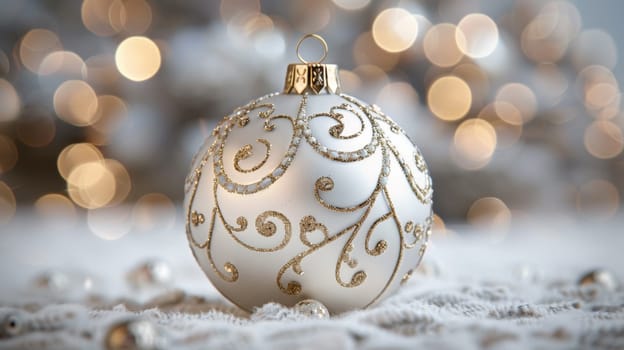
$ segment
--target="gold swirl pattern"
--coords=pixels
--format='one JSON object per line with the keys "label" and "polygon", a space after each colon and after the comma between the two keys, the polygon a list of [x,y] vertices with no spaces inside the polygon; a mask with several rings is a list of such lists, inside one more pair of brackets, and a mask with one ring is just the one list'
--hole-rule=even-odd
{"label": "gold swirl pattern", "polygon": [[[375,127],[371,118],[364,118],[352,105],[346,104],[342,104],[331,108],[328,113],[317,113],[298,120],[298,125],[303,128],[303,135],[308,143],[312,146],[314,150],[323,156],[333,161],[346,162],[353,162],[360,161],[367,158],[373,154],[379,145],[379,130]],[[312,133],[310,126],[312,120],[321,117],[328,117],[338,122],[328,130],[329,134],[336,139],[343,140],[350,140],[362,135],[368,125],[371,129],[371,136],[369,141],[362,147],[358,149],[350,151],[342,151],[335,149],[331,149],[319,143],[317,138]],[[342,110],[349,112],[357,118],[360,124],[360,130],[350,135],[343,135],[344,127],[343,119],[344,115],[335,111]],[[366,119],[369,123],[364,123]]]}
{"label": "gold swirl pattern", "polygon": [[[283,175],[290,165],[296,153],[301,140],[301,128],[295,127],[295,121],[292,117],[285,115],[272,115],[276,108],[271,104],[266,103],[260,104],[258,100],[253,102],[249,105],[238,110],[231,122],[219,128],[219,141],[215,153],[213,161],[214,167],[214,175],[217,180],[218,184],[229,192],[241,194],[251,194],[263,190],[279,179]],[[234,125],[242,118],[248,118],[250,113],[259,110],[258,114],[258,118],[265,120],[264,125],[264,131],[270,132],[274,130],[276,126],[271,122],[276,119],[283,119],[289,121],[293,129],[293,134],[286,154],[282,157],[283,161],[269,173],[252,183],[244,184],[237,183],[231,179],[224,169],[223,152],[229,136]],[[244,147],[235,155],[234,164],[235,169],[242,172],[246,172],[237,164],[241,160],[249,156],[251,149]],[[267,140],[267,150],[265,159],[249,172],[254,172],[262,168],[268,160],[269,156],[270,145]],[[246,127],[249,123],[245,123],[242,127]],[[259,138],[259,142],[264,143]],[[304,103],[302,100],[302,107]]]}
{"label": "gold swirl pattern", "polygon": [[[335,138],[338,139],[346,140],[355,138],[359,136],[364,132],[365,128],[365,124],[364,119],[361,114],[357,112],[353,106],[349,104],[344,103],[338,106],[331,107],[329,113],[318,113],[310,116],[310,120],[321,117],[328,117],[335,120],[337,124],[333,126],[328,130],[330,135]],[[359,120],[360,128],[358,131],[350,135],[343,135],[344,129],[344,118],[345,118],[343,113],[338,113],[338,111],[343,110],[352,114]]]}
{"label": "gold swirl pattern", "polygon": [[[272,247],[257,247],[247,243],[240,238],[236,233],[245,231],[248,228],[247,219],[241,216],[236,219],[238,226],[237,228],[228,223],[223,214],[220,206],[217,194],[217,187],[216,182],[213,186],[214,203],[216,203],[215,209],[219,219],[226,231],[232,239],[242,246],[250,250],[258,252],[273,252],[281,249],[287,245],[291,238],[292,232],[291,224],[284,214],[274,211],[265,211],[258,215],[255,221],[255,226],[258,233],[265,237],[271,237],[275,235],[277,231],[277,225],[268,219],[272,217],[281,221],[284,228],[284,234],[282,240],[276,245]],[[211,231],[215,228],[212,226]]]}
{"label": "gold swirl pattern", "polygon": [[[339,95],[344,102],[332,107],[326,112],[306,115],[308,96],[302,94],[296,117],[276,113],[275,105],[266,101],[279,94],[275,93],[263,97],[235,110],[233,114],[219,123],[206,143],[202,157],[186,180],[185,190],[189,199],[187,209],[187,236],[193,248],[205,251],[212,270],[222,281],[233,283],[239,279],[239,271],[233,262],[224,262],[222,272],[211,256],[211,239],[218,224],[236,244],[255,252],[269,253],[278,251],[289,245],[292,235],[291,220],[283,213],[273,210],[263,211],[255,217],[255,229],[260,236],[277,243],[267,247],[247,243],[248,217],[236,216],[236,225],[229,224],[222,210],[219,192],[241,195],[250,195],[264,190],[278,181],[287,171],[302,144],[307,144],[318,154],[329,160],[346,163],[362,161],[376,154],[380,159],[375,187],[360,203],[338,206],[326,198],[337,185],[330,175],[319,177],[311,190],[317,203],[331,212],[354,215],[353,221],[335,232],[330,232],[327,225],[309,214],[299,220],[299,243],[302,248],[277,270],[276,283],[280,291],[289,296],[303,295],[305,286],[296,278],[305,274],[302,263],[307,257],[344,237],[343,244],[335,264],[335,279],[337,284],[346,288],[355,288],[367,282],[368,275],[364,269],[357,269],[362,263],[353,257],[355,249],[362,249],[370,259],[392,253],[394,268],[369,304],[373,303],[385,293],[401,270],[403,283],[410,277],[412,270],[401,269],[404,251],[420,246],[418,252],[420,257],[424,254],[431,231],[432,213],[422,223],[418,217],[403,221],[396,210],[387,185],[391,170],[399,170],[418,201],[425,205],[431,205],[432,187],[430,177],[422,155],[417,148],[407,161],[384,131],[407,136],[402,129],[375,106],[369,106],[350,96]],[[224,151],[233,129],[252,127],[252,120],[261,120],[261,131],[268,134],[285,125],[290,126],[292,132],[285,151],[276,166],[269,167],[270,159],[276,155],[267,139],[258,137],[257,141],[265,146],[264,158],[251,167],[244,167],[239,163],[253,156],[253,147],[250,143],[240,148],[232,160],[234,169],[241,173],[255,175],[257,180],[238,184],[228,174],[224,166]],[[316,118],[330,118],[334,123],[326,130],[333,139],[343,141],[365,138],[356,149],[342,150],[331,148],[321,143],[310,127],[310,123]],[[195,197],[206,164],[211,164],[213,177],[212,190],[213,205],[209,221],[196,208]],[[398,246],[391,250],[387,238],[390,233],[381,231],[380,226],[387,227],[386,222],[391,222],[398,237]],[[355,118],[359,124],[351,134],[345,134],[345,118]],[[206,232],[206,240],[198,243],[192,231]],[[414,177],[415,173],[421,175],[421,184]],[[286,124],[276,124],[275,120],[286,120]],[[310,235],[314,234],[321,239],[312,240]]]}
{"label": "gold swirl pattern", "polygon": [[321,195],[321,192],[327,192],[333,190],[334,186],[333,180],[329,177],[322,177],[316,180],[314,191],[314,194],[317,201],[320,204],[324,207],[333,211],[340,212],[352,212],[361,209],[365,207],[371,203],[371,198],[370,196],[365,200],[353,206],[345,207],[341,207],[333,205],[324,200]]}
{"label": "gold swirl pattern", "polygon": [[300,224],[300,239],[302,243],[311,248],[314,244],[310,242],[307,235],[312,232],[318,230],[322,233],[323,237],[323,242],[329,238],[329,233],[327,227],[321,223],[318,223],[314,216],[309,215],[301,219]]}
{"label": "gold swirl pattern", "polygon": [[253,147],[250,143],[244,146],[236,153],[234,163],[234,168],[238,171],[242,173],[250,173],[255,171],[262,167],[267,161],[270,155],[271,145],[266,139],[258,139],[257,141],[262,144],[266,147],[265,156],[259,163],[248,169],[245,169],[240,166],[239,162],[252,156],[253,154]]}
{"label": "gold swirl pattern", "polygon": [[[208,260],[213,270],[219,277],[225,281],[230,282],[234,282],[238,280],[239,274],[238,270],[236,266],[230,262],[225,262],[223,267],[226,273],[221,272],[216,266],[212,256],[211,249],[211,245],[212,236],[214,231],[214,227],[216,212],[216,207],[212,212],[211,216],[209,233],[207,239],[202,243],[197,242],[193,237],[192,234],[187,234],[190,243],[194,246],[200,249],[205,249]],[[187,227],[187,232],[191,232],[188,229],[188,224]]]}
{"label": "gold swirl pattern", "polygon": [[392,217],[392,212],[389,212],[375,220],[373,224],[367,233],[365,243],[365,247],[368,254],[373,256],[377,256],[383,253],[387,248],[387,240],[380,240],[376,243],[374,248],[369,248],[370,244],[371,237],[375,230],[378,225]]}

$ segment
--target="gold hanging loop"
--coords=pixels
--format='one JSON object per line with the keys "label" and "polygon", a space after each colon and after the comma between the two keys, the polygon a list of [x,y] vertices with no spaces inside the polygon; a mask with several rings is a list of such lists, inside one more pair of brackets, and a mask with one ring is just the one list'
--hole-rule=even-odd
{"label": "gold hanging loop", "polygon": [[[325,60],[328,53],[328,46],[325,40],[319,34],[306,34],[297,42],[296,49],[296,53],[301,63],[290,64],[288,65],[284,88],[284,93],[289,94],[339,94],[341,90],[337,65],[321,63]],[[317,61],[309,62],[303,58],[300,52],[301,45],[305,39],[314,39],[322,44],[323,54]]]}
{"label": "gold hanging loop", "polygon": [[[328,52],[328,47],[327,43],[320,35],[316,34],[306,34],[299,40],[296,46],[296,52],[297,56],[302,63],[306,64],[310,63],[315,64],[319,64],[323,62],[327,56]],[[304,41],[309,38],[315,39],[320,42],[323,48],[323,54],[321,58],[317,61],[313,62],[309,62],[302,57],[300,53],[300,47],[303,42]]]}

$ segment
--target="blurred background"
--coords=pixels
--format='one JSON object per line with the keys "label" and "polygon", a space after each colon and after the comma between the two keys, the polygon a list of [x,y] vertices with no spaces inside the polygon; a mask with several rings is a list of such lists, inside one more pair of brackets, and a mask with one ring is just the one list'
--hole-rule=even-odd
{"label": "blurred background", "polygon": [[86,221],[93,234],[111,240],[130,232],[182,225],[177,212],[191,157],[217,121],[247,101],[282,88],[287,63],[296,62],[295,45],[303,33],[321,33],[331,48],[326,62],[339,64],[344,92],[378,105],[403,127],[422,150],[434,180],[434,207],[438,231],[448,222],[466,222],[477,227],[500,229],[525,218],[561,216],[609,222],[620,211],[624,182],[624,120],[619,83],[624,77],[624,70],[617,61],[624,45],[620,17],[624,5],[618,1],[414,1],[328,0],[262,1],[247,0],[187,1],[106,0],[62,1],[4,1],[0,13],[0,229],[20,216],[70,226]]}

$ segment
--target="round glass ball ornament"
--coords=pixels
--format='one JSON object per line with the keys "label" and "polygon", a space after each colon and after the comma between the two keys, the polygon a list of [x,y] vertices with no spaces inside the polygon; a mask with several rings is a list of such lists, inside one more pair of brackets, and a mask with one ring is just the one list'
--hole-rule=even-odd
{"label": "round glass ball ornament", "polygon": [[[328,48],[321,37],[309,34],[303,37],[297,46],[297,53],[302,63],[288,65],[284,92],[266,95],[237,108],[216,126],[195,157],[185,185],[186,232],[194,257],[215,287],[230,301],[249,311],[270,301],[291,306],[302,300],[313,299],[323,303],[332,314],[366,307],[395,292],[409,277],[422,258],[431,234],[432,218],[431,204],[432,186],[427,167],[420,152],[397,124],[377,107],[340,92],[337,66],[322,63]],[[318,39],[325,49],[323,59],[310,64],[299,55],[299,45],[306,38]]]}

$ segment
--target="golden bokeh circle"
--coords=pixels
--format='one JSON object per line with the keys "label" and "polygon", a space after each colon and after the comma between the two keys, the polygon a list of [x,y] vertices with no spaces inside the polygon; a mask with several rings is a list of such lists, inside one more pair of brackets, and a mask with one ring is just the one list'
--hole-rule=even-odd
{"label": "golden bokeh circle", "polygon": [[134,36],[126,39],[119,44],[115,53],[115,60],[117,68],[123,76],[133,81],[144,81],[154,76],[158,71],[161,65],[161,55],[158,46],[149,38],[142,36]]}
{"label": "golden bokeh circle", "polygon": [[430,62],[439,67],[450,67],[459,63],[463,56],[463,54],[457,44],[459,36],[459,41],[466,39],[461,39],[462,32],[457,30],[456,26],[450,23],[440,23],[430,28],[427,32],[424,38],[423,45],[425,55]]}
{"label": "golden bokeh circle", "polygon": [[624,137],[621,128],[616,124],[608,120],[596,120],[587,127],[584,134],[584,145],[588,152],[595,157],[601,159],[611,159],[621,154],[624,149]]}
{"label": "golden bokeh circle", "polygon": [[38,73],[40,65],[46,56],[51,53],[57,51],[62,50],[62,46],[59,37],[52,31],[45,29],[32,29],[23,36],[19,48],[19,57],[23,65],[29,70],[34,73]]}
{"label": "golden bokeh circle", "polygon": [[494,197],[483,197],[473,202],[468,211],[467,216],[467,220],[469,223],[478,227],[484,227],[490,229],[505,229],[509,227],[512,217],[511,212],[506,204],[501,199]]}
{"label": "golden bokeh circle", "polygon": [[103,207],[107,205],[113,200],[116,190],[116,182],[114,174],[101,162],[96,161],[81,164],[72,170],[67,179],[69,197],[78,205],[87,209],[94,209]]}
{"label": "golden bokeh circle", "polygon": [[69,80],[62,83],[55,92],[53,99],[54,108],[57,115],[63,120],[75,126],[85,126],[90,125],[96,122],[98,105],[98,101],[97,96],[92,87],[87,83],[81,80]]}
{"label": "golden bokeh circle", "polygon": [[497,46],[499,41],[499,37],[498,28],[495,22],[487,15],[479,13],[471,13],[461,19],[457,26],[455,38],[458,48],[466,55],[472,58],[482,58],[488,56],[493,53]]}
{"label": "golden bokeh circle", "polygon": [[74,169],[80,165],[91,162],[95,162],[103,160],[103,156],[99,149],[90,143],[78,143],[66,146],[61,152],[57,158],[57,169],[60,175],[66,180],[67,180]]}
{"label": "golden bokeh circle", "polygon": [[38,198],[34,204],[35,211],[39,216],[53,220],[67,220],[76,219],[77,214],[75,206],[69,198],[61,194],[55,193],[48,193]]}
{"label": "golden bokeh circle", "polygon": [[21,100],[17,92],[12,84],[8,81],[0,78],[0,122],[9,122],[15,120],[18,116],[21,109]]}
{"label": "golden bokeh circle", "polygon": [[483,119],[478,119],[474,118],[466,120],[459,125],[455,132],[453,142],[453,149],[455,153],[457,163],[462,167],[469,170],[474,170],[482,168],[489,163],[496,149],[497,143],[497,138],[496,131],[490,123]]}
{"label": "golden bokeh circle", "polygon": [[375,42],[379,47],[386,51],[393,53],[401,52],[407,50],[415,41],[418,35],[419,27],[417,19],[409,12],[402,8],[390,8],[384,10],[377,15],[373,23],[371,32]]}
{"label": "golden bokeh circle", "polygon": [[156,229],[167,229],[173,227],[175,220],[175,206],[169,197],[160,193],[150,193],[141,197],[136,203],[133,209],[133,218],[134,226],[137,230],[142,232],[149,231]]}
{"label": "golden bokeh circle", "polygon": [[471,89],[465,81],[455,76],[444,76],[433,82],[429,88],[427,95],[427,102],[430,110],[435,116],[445,121],[453,121],[458,120],[465,116],[471,108],[472,100],[472,96]]}
{"label": "golden bokeh circle", "polygon": [[526,123],[534,118],[537,110],[537,98],[532,90],[526,85],[514,82],[503,85],[497,92],[495,99],[496,103],[495,107],[500,116],[509,115],[508,104],[514,107],[521,115],[521,120],[520,120],[514,116],[503,120],[515,125]]}

